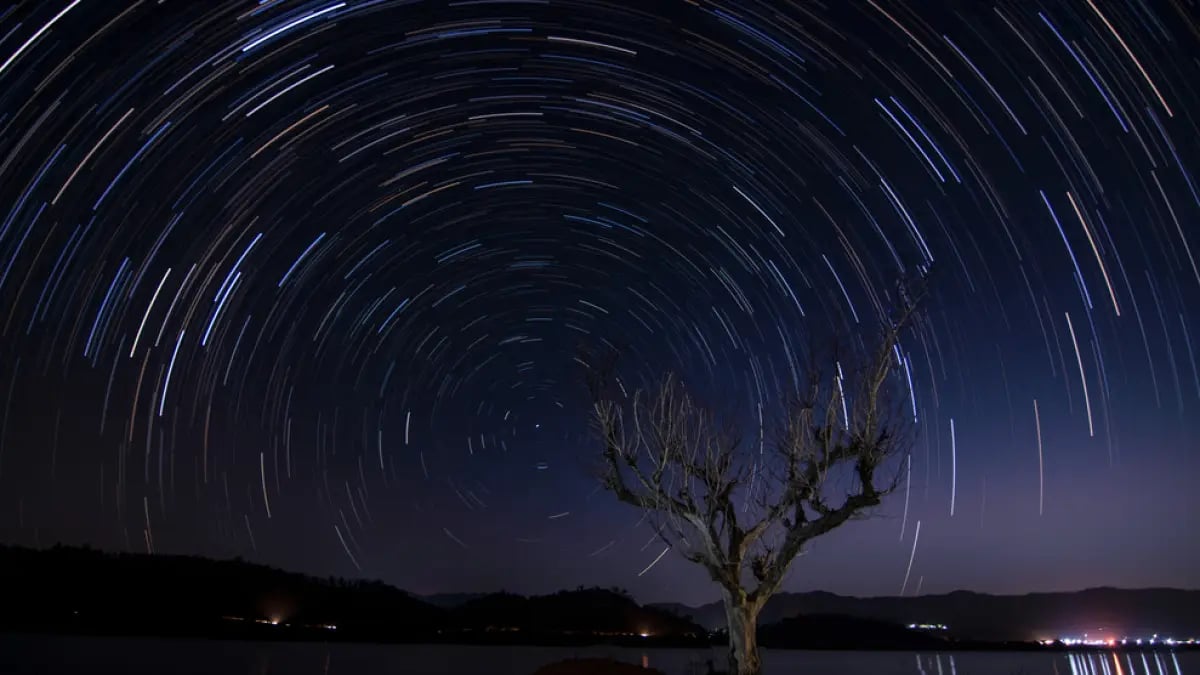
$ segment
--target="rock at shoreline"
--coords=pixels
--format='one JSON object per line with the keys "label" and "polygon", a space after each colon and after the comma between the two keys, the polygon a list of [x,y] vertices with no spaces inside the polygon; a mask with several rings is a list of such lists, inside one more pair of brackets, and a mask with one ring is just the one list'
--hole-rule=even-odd
{"label": "rock at shoreline", "polygon": [[608,659],[588,658],[586,659],[571,659],[547,665],[538,669],[533,675],[664,675],[661,671],[649,668],[643,668],[633,664]]}

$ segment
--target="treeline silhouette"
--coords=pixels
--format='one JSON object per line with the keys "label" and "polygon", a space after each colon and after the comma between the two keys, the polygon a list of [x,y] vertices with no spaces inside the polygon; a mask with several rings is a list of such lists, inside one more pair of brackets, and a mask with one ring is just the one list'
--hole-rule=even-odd
{"label": "treeline silhouette", "polygon": [[[1052,639],[1060,636],[1081,635],[1103,626],[1105,632],[1134,637],[1171,636],[1177,639],[1200,638],[1200,590],[1095,588],[1072,592],[996,595],[959,591],[944,594],[896,597],[848,597],[825,592],[779,593],[767,602],[760,617],[761,625],[779,622],[802,613],[854,617],[905,625],[912,623],[939,623],[948,625],[948,634],[958,639],[975,639],[993,642],[1015,640]],[[718,602],[699,607],[665,604],[657,606],[713,629],[724,624],[723,608]]]}
{"label": "treeline silhouette", "polygon": [[946,639],[937,635],[911,630],[899,624],[876,620],[828,614],[813,614],[796,616],[758,627],[758,638],[760,645],[767,648],[855,650],[861,649],[896,650],[941,650],[953,646],[960,648],[969,646],[964,644],[951,645]]}
{"label": "treeline silhouette", "polygon": [[[579,588],[530,598],[505,592],[418,597],[379,581],[311,577],[237,559],[220,561],[200,557],[108,553],[85,547],[22,548],[0,545],[0,631],[247,639],[480,644],[577,645],[604,643],[621,645],[699,647],[725,644],[717,617],[708,617],[709,629],[693,621],[708,608],[641,606],[620,588]],[[974,641],[952,631],[946,636],[907,629],[906,621],[941,618],[951,612],[879,612],[875,616],[854,606],[829,611],[837,595],[804,594],[811,600],[782,617],[776,604],[774,617],[759,627],[759,643],[768,648],[833,649],[1042,649],[1033,642]],[[1187,598],[1194,592],[1175,591],[1172,597]],[[892,601],[844,599],[867,603]]]}
{"label": "treeline silhouette", "polygon": [[390,642],[571,643],[651,641],[657,643],[707,641],[708,631],[665,610],[641,607],[620,589],[583,588],[530,598],[503,592],[471,598],[453,607],[439,607],[382,582],[311,577],[237,559],[220,561],[197,557],[102,552],[91,548],[58,546],[45,550],[0,546],[1,628],[8,630],[272,639],[356,640]]}

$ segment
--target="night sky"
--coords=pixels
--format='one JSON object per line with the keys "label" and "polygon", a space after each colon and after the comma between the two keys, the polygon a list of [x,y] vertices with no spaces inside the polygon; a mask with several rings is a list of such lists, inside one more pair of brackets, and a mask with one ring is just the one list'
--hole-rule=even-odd
{"label": "night sky", "polygon": [[582,584],[626,587],[642,600],[708,601],[717,597],[703,572],[665,549],[640,514],[597,489],[578,346],[616,344],[631,382],[677,371],[699,396],[757,438],[759,409],[775,410],[812,346],[835,335],[875,336],[899,278],[932,269],[926,315],[900,344],[919,433],[907,482],[875,516],[821,538],[796,562],[784,589],[869,594],[1069,590],[1096,585],[1200,587],[1200,128],[1200,9],[1191,0],[1104,0],[971,2],[682,0],[35,1],[0,4],[0,541],[245,558],[307,573],[381,579],[412,591],[550,591]]}

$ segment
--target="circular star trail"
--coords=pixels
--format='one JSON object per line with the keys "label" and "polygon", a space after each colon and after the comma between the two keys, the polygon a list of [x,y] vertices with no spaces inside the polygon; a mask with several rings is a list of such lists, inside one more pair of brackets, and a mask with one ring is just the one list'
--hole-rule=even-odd
{"label": "circular star trail", "polygon": [[896,301],[896,280],[932,270],[928,314],[897,350],[920,437],[904,485],[879,518],[833,535],[801,562],[793,585],[878,593],[1199,583],[1200,549],[1170,534],[1195,525],[1200,403],[1200,147],[1197,142],[1198,14],[1187,3],[1107,0],[971,3],[555,0],[99,2],[58,0],[0,5],[0,536],[16,544],[93,543],[107,548],[247,557],[305,571],[376,576],[417,591],[497,588],[543,591],[593,580],[657,597],[704,597],[699,573],[660,550],[648,525],[595,490],[577,352],[580,345],[614,345],[637,382],[675,371],[754,436],[798,378],[812,345],[837,334],[869,340]]}

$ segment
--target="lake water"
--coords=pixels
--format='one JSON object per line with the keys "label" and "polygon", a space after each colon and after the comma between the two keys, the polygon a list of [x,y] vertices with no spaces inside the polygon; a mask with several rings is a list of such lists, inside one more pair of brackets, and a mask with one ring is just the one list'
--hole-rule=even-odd
{"label": "lake water", "polygon": [[[724,650],[640,650],[610,647],[572,648],[275,643],[121,638],[58,637],[0,634],[0,673],[59,675],[360,675],[529,675],[541,665],[573,656],[605,656],[635,663],[646,663],[671,675],[703,674],[702,662],[710,657],[719,665],[724,657]],[[1200,675],[1200,653],[1062,654],[1032,653],[943,653],[764,651],[764,666],[768,675]]]}

